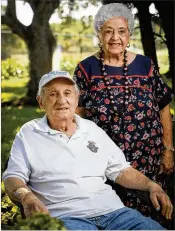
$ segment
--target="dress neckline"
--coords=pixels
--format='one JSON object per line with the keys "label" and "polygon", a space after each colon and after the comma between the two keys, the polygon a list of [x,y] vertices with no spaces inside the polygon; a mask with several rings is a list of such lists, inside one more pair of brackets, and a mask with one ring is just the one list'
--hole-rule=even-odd
{"label": "dress neckline", "polygon": [[[121,66],[114,66],[106,64],[103,65],[106,66],[108,68],[124,68]],[[132,60],[132,62],[127,65],[129,67],[135,62],[139,55],[140,54],[136,54],[135,58]],[[100,59],[99,59],[94,55],[92,56],[96,58],[96,60],[100,61]]]}

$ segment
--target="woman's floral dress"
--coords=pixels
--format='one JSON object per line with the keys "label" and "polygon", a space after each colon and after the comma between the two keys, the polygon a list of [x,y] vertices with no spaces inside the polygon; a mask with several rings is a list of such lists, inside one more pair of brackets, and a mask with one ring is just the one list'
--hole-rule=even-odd
{"label": "woman's floral dress", "polygon": [[[126,79],[123,74],[123,68],[106,65],[105,64],[107,75],[110,79],[110,83],[108,87],[105,84],[101,70],[100,61],[94,56],[89,57],[79,63],[75,70],[74,78],[80,90],[80,95],[79,106],[85,107],[85,117],[90,120],[94,121],[97,125],[101,127],[123,151],[127,160],[131,163],[133,167],[137,169],[148,177],[154,181],[158,182],[164,189],[166,185],[166,179],[159,179],[159,173],[160,157],[163,149],[162,138],[162,127],[160,121],[159,111],[171,102],[171,90],[162,80],[155,68],[153,62],[147,56],[137,55],[133,62],[128,65],[128,73]],[[137,198],[129,194],[123,200],[126,206],[136,208],[147,215],[149,215],[149,210],[146,205]],[[117,113],[112,113],[113,105],[111,101],[115,101],[115,105],[117,108]],[[108,90],[113,92],[113,99],[109,98]]]}

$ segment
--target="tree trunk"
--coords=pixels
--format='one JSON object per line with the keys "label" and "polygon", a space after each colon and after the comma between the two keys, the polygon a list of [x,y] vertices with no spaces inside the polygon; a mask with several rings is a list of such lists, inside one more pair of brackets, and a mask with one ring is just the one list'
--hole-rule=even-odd
{"label": "tree trunk", "polygon": [[172,78],[172,84],[173,92],[175,95],[175,80],[174,65],[175,61],[174,56],[174,32],[175,24],[173,19],[174,17],[174,9],[175,5],[174,1],[168,1],[164,2],[158,1],[154,1],[155,5],[159,13],[160,17],[162,21],[162,25],[165,33],[165,37],[167,41],[167,46],[168,50],[170,67],[169,72],[169,77]]}
{"label": "tree trunk", "polygon": [[150,2],[141,2],[135,1],[134,4],[138,10],[138,17],[140,22],[140,26],[141,36],[144,53],[144,54],[152,59],[156,67],[158,68],[158,64],[156,52],[155,41],[152,27],[151,20],[151,16],[149,12],[149,8]]}
{"label": "tree trunk", "polygon": [[[29,57],[30,63],[29,67],[30,67],[29,71],[30,75],[30,80],[28,84],[28,90],[26,99],[26,103],[30,104],[31,105],[36,105],[36,95],[38,88],[38,83],[41,76],[51,71],[52,67],[52,59],[54,50],[56,43],[56,41],[52,34],[52,33],[49,27],[49,24],[45,26],[46,25],[42,26],[37,23],[33,32],[31,30],[31,35],[29,39],[27,40],[27,44],[29,53]],[[29,29],[32,30],[32,28]]]}

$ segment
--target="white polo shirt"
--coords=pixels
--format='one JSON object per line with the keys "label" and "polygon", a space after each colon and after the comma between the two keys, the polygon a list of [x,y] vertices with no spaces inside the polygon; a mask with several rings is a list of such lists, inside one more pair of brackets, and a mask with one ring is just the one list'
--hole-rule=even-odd
{"label": "white polo shirt", "polygon": [[105,184],[106,177],[114,181],[122,170],[130,166],[126,160],[123,153],[107,135],[106,133],[93,122],[82,118],[75,114],[75,118],[77,125],[77,129],[70,139],[64,133],[51,129],[48,125],[46,115],[41,119],[35,119],[23,125],[17,134],[13,144],[7,170],[3,173],[3,180],[9,177],[18,177],[26,183],[34,193],[46,206],[49,211],[51,216],[56,217],[91,217],[103,215],[121,208],[124,206],[117,194],[109,185]]}

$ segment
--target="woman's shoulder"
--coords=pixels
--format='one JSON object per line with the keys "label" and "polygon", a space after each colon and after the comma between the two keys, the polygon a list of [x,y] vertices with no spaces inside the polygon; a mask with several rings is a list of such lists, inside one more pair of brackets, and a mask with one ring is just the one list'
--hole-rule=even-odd
{"label": "woman's shoulder", "polygon": [[151,59],[147,56],[141,54],[137,54],[138,59],[143,62],[147,62],[150,63],[151,61]]}
{"label": "woman's shoulder", "polygon": [[91,74],[93,68],[93,70],[95,69],[99,69],[97,68],[99,65],[99,61],[95,55],[92,55],[88,57],[79,62],[77,66],[77,69],[80,69],[87,73],[88,75]]}
{"label": "woman's shoulder", "polygon": [[145,62],[150,63],[151,61],[152,60],[148,57],[144,55],[140,54],[138,54],[128,51],[128,54],[130,62],[131,63],[135,61],[136,62]]}
{"label": "woman's shoulder", "polygon": [[86,58],[80,61],[79,63],[83,65],[87,65],[88,63],[88,65],[92,63],[94,64],[95,63],[99,62],[98,58],[97,58],[96,54],[92,54],[94,55],[89,56]]}
{"label": "woman's shoulder", "polygon": [[129,69],[132,70],[132,74],[135,73],[137,73],[141,75],[147,75],[149,73],[151,66],[151,59],[148,57],[144,55],[140,54],[135,54],[131,52],[130,53],[130,57],[131,57],[130,61],[131,61],[128,66]]}

